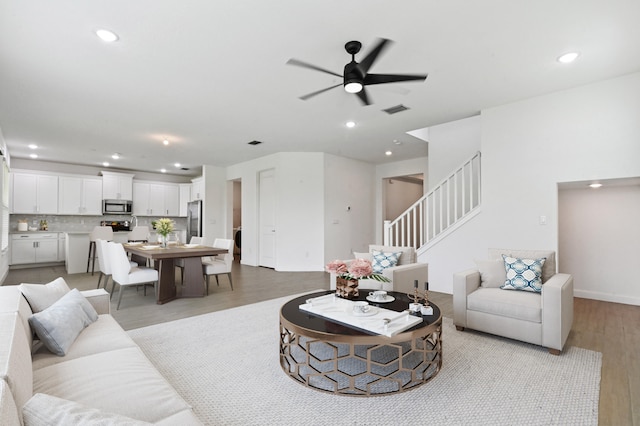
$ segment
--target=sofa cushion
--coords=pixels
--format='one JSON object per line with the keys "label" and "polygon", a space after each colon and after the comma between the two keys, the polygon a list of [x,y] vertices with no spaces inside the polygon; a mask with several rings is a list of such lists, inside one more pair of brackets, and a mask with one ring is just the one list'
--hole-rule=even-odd
{"label": "sofa cushion", "polygon": [[0,425],[20,425],[21,421],[21,417],[14,400],[8,384],[4,379],[0,379]]}
{"label": "sofa cushion", "polygon": [[99,426],[137,426],[150,425],[151,423],[141,421],[117,414],[105,412],[95,408],[88,407],[79,403],[55,397],[47,394],[37,393],[27,402],[23,408],[23,416],[25,426],[59,426],[76,425]]}
{"label": "sofa cushion", "polygon": [[11,313],[0,313],[0,379],[5,380],[11,390],[16,406],[20,411],[22,407],[32,395],[33,391],[33,375],[31,363],[31,348],[18,313],[15,312]]}
{"label": "sofa cushion", "polygon": [[60,356],[64,356],[83,329],[98,319],[98,316],[95,310],[91,305],[80,293],[77,289],[73,289],[45,310],[34,314],[29,320],[31,326],[44,345],[53,353]]}
{"label": "sofa cushion", "polygon": [[396,266],[398,260],[402,254],[402,252],[385,252],[374,250],[372,253],[372,264],[373,272],[378,274],[382,273],[384,269]]}
{"label": "sofa cushion", "polygon": [[416,263],[416,250],[412,247],[392,246],[374,245],[370,245],[369,250],[372,254],[374,250],[385,252],[401,252],[402,254],[398,260],[397,265],[402,265]]}
{"label": "sofa cushion", "polygon": [[482,287],[494,288],[498,288],[504,284],[506,279],[506,272],[503,260],[475,260],[476,264],[480,273]]}
{"label": "sofa cushion", "polygon": [[27,300],[34,314],[35,313],[42,311],[50,306],[63,296],[70,291],[70,289],[62,277],[57,279],[47,284],[20,284],[20,289],[22,293]]}
{"label": "sofa cushion", "polygon": [[541,293],[542,289],[542,268],[546,259],[545,258],[531,259],[527,259],[515,258],[503,255],[505,269],[506,271],[506,279],[501,289],[510,290],[521,290]]}
{"label": "sofa cushion", "polygon": [[546,258],[546,260],[542,270],[542,282],[543,284],[554,275],[556,274],[556,267],[555,252],[551,250],[524,250],[520,249],[516,250],[512,249],[501,249],[492,248],[488,249],[489,259],[498,259],[502,260],[502,254],[512,257],[519,258],[537,259],[538,258]]}
{"label": "sofa cushion", "polygon": [[27,301],[20,291],[20,285],[7,285],[5,286],[0,286],[0,312],[9,313],[18,312],[22,323],[24,331],[28,341],[31,342],[33,337],[28,320],[32,313],[31,309]]}
{"label": "sofa cushion", "polygon": [[539,293],[516,291],[504,291],[498,288],[479,288],[467,296],[467,306],[469,310],[502,316],[508,318],[518,319],[538,323],[542,323],[542,298]]}
{"label": "sofa cushion", "polygon": [[130,347],[86,356],[48,366],[34,371],[33,378],[34,393],[44,393],[106,411],[153,423],[190,408],[158,371],[153,366],[138,347]]}

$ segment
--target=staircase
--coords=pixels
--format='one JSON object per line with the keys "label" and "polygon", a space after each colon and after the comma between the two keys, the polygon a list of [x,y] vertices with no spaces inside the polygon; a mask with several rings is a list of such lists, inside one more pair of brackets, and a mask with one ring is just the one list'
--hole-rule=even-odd
{"label": "staircase", "polygon": [[423,252],[474,216],[479,213],[481,201],[481,178],[480,167],[481,153],[478,152],[455,169],[453,173],[442,181],[427,194],[422,197],[396,219],[384,222],[384,246],[410,246],[421,252]]}

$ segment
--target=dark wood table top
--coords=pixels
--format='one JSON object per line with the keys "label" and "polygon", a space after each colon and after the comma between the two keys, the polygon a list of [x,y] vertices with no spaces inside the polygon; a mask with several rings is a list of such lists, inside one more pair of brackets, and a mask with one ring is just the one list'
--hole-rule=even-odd
{"label": "dark wood table top", "polygon": [[170,245],[166,248],[161,248],[160,245],[154,245],[158,248],[148,249],[142,247],[148,247],[155,244],[131,245],[124,243],[125,252],[126,251],[139,256],[151,259],[168,259],[177,258],[200,257],[212,256],[220,254],[226,254],[229,250],[205,246],[190,247],[174,245]]}

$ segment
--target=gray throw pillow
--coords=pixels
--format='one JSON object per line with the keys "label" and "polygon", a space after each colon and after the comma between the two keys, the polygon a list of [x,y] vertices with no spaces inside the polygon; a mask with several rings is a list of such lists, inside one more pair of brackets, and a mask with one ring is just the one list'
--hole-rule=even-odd
{"label": "gray throw pillow", "polygon": [[47,284],[20,284],[19,288],[29,304],[33,313],[41,312],[53,304],[71,290],[63,278],[57,278],[57,279]]}
{"label": "gray throw pillow", "polygon": [[481,277],[481,286],[487,288],[498,288],[504,284],[506,279],[506,273],[503,259],[498,260],[475,260],[477,266]]}
{"label": "gray throw pillow", "polygon": [[90,303],[86,299],[77,289],[73,289],[48,308],[41,312],[32,315],[29,319],[29,323],[43,344],[53,353],[59,356],[64,356],[81,332],[89,325],[98,319],[97,313]]}

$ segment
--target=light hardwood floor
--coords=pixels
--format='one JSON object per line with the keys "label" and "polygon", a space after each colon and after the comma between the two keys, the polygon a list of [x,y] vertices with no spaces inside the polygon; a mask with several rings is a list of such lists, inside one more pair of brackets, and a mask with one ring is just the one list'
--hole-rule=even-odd
{"label": "light hardwood floor", "polygon": [[[576,298],[574,305],[574,321],[567,345],[579,347],[601,352],[603,357],[599,410],[599,425],[640,425],[640,306],[634,306]],[[112,315],[127,330],[178,319],[313,290],[329,288],[328,274],[321,272],[277,272],[266,268],[245,266],[236,263],[232,273],[234,285],[233,292],[226,277],[221,277],[219,288],[212,277],[209,296],[202,298],[179,299],[163,305],[154,304],[153,290],[148,290],[147,296],[131,288],[125,288],[120,310],[115,310],[116,293],[112,301]],[[67,275],[63,266],[10,270],[4,285],[17,284],[22,282],[46,283],[62,275],[70,286],[81,290],[95,288],[99,274],[79,274]],[[451,318],[453,314],[452,295],[430,292],[430,299],[440,307],[444,316]]]}

